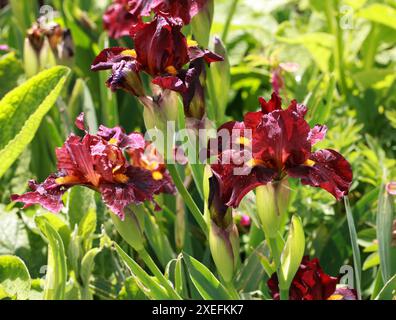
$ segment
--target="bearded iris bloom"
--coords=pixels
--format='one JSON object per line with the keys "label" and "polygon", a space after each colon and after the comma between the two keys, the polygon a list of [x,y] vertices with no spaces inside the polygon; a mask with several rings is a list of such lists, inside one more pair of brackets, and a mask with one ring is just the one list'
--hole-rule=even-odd
{"label": "bearded iris bloom", "polygon": [[[339,280],[338,278],[327,275],[322,269],[318,259],[310,260],[308,256],[305,256],[302,261],[298,270],[292,282],[289,292],[289,300],[357,300],[356,292],[347,288],[337,287]],[[274,300],[279,300],[279,284],[276,272],[267,282],[269,289]]]}
{"label": "bearded iris bloom", "polygon": [[[138,97],[143,97],[145,94],[139,72],[145,72],[153,78],[152,82],[162,88],[178,92],[183,95],[185,109],[188,110],[193,98],[198,95],[203,101],[203,89],[199,78],[204,71],[204,64],[223,60],[223,58],[212,52],[199,48],[197,43],[193,41],[188,41],[181,31],[183,25],[181,20],[161,15],[157,15],[151,22],[147,23],[140,22],[134,25],[131,29],[136,49],[120,48],[109,48],[102,51],[94,61],[91,68],[93,71],[112,70],[112,74],[106,84],[113,90],[122,89]],[[189,68],[185,69],[186,64],[190,64]]]}
{"label": "bearded iris bloom", "polygon": [[103,16],[103,21],[104,29],[108,31],[110,37],[117,39],[130,34],[131,27],[141,21],[143,17],[149,17],[152,13],[165,15],[169,17],[181,20],[183,24],[188,25],[193,17],[199,13],[207,4],[209,0],[181,0],[177,1],[169,0],[113,0],[113,2],[106,10]]}
{"label": "bearded iris bloom", "polygon": [[108,31],[110,37],[116,39],[129,35],[129,31],[132,25],[138,21],[136,16],[129,12],[129,0],[114,0],[112,4],[107,8],[103,16],[103,23],[104,29]]}
{"label": "bearded iris bloom", "polygon": [[28,182],[31,192],[21,195],[13,195],[11,200],[25,203],[25,208],[35,204],[39,204],[49,211],[58,212],[63,208],[62,196],[70,188],[77,185],[88,187],[101,193],[104,202],[110,210],[124,220],[125,208],[132,204],[140,204],[145,201],[153,201],[154,195],[164,191],[164,186],[170,184],[171,182],[153,174],[150,170],[130,164],[123,151],[145,149],[146,143],[142,135],[138,133],[127,134],[119,127],[111,129],[101,126],[96,136],[90,134],[85,130],[83,114],[76,119],[76,126],[81,130],[86,132],[83,138],[71,134],[64,145],[56,150],[58,172],[50,175],[41,185],[34,181]]}
{"label": "bearded iris bloom", "polygon": [[[282,109],[281,99],[275,92],[269,102],[260,97],[261,111],[246,114],[243,122],[231,122],[224,125],[219,129],[228,131],[231,137],[234,130],[240,132],[239,136],[231,142],[234,144],[224,149],[219,143],[218,163],[212,165],[212,171],[219,182],[224,203],[229,206],[237,207],[244,196],[256,187],[271,183],[282,182],[286,177],[299,178],[303,184],[321,188],[329,192],[338,200],[348,194],[353,177],[351,167],[345,158],[335,150],[327,149],[313,152],[312,147],[324,138],[327,130],[325,126],[316,125],[312,130],[304,118],[307,112],[307,108],[293,100],[287,109]],[[225,158],[230,159],[240,158],[240,154],[249,155],[248,160],[242,163],[233,160],[226,164],[221,163]],[[238,169],[242,174],[236,175],[234,169]],[[235,143],[241,148],[235,148]],[[245,133],[250,133],[250,137]]]}

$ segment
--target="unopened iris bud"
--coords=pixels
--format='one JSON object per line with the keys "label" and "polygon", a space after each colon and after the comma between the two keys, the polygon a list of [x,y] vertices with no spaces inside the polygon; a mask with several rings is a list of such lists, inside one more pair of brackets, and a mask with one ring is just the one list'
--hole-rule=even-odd
{"label": "unopened iris bud", "polygon": [[39,21],[28,30],[24,45],[24,57],[25,71],[28,77],[30,77],[47,68],[54,67],[57,63],[69,65],[74,55],[74,46],[72,37],[70,32],[68,29],[64,29],[57,24],[44,25]]}
{"label": "unopened iris bud", "polygon": [[208,0],[207,2],[201,10],[192,20],[192,25],[194,38],[197,40],[200,45],[207,47],[209,42],[210,33],[213,20],[214,10],[214,0]]}
{"label": "unopened iris bud", "polygon": [[288,206],[290,191],[287,179],[283,179],[285,180],[269,183],[265,186],[261,186],[256,189],[256,197],[258,214],[261,221],[264,232],[268,238],[275,238],[279,231],[285,221],[285,217]]}
{"label": "unopened iris bud", "polygon": [[[153,91],[153,97],[144,96],[139,98],[139,99],[144,106],[143,117],[147,131],[154,132],[164,139],[167,137],[168,125],[177,122],[178,109],[179,101],[176,93],[169,90],[161,90],[158,86],[154,86]],[[151,137],[153,140],[160,153],[164,155],[168,155],[167,153],[166,140],[160,141]]]}
{"label": "unopened iris bud", "polygon": [[131,205],[125,209],[125,215],[124,220],[121,220],[120,217],[113,213],[110,213],[113,223],[115,226],[117,231],[125,241],[137,251],[143,250],[144,246],[144,211],[136,205]]}
{"label": "unopened iris bud", "polygon": [[231,282],[233,278],[238,265],[239,257],[239,235],[238,230],[236,225],[232,223],[226,230],[217,226],[215,222],[212,221],[211,224],[209,236],[209,243],[212,256],[218,271],[221,276],[227,283]]}
{"label": "unopened iris bud", "polygon": [[232,281],[239,261],[239,236],[238,229],[233,220],[232,208],[225,205],[220,197],[219,186],[218,182],[214,176],[210,180],[210,191],[208,205],[209,205],[210,219],[209,244],[212,256],[217,269],[224,281],[228,283]]}

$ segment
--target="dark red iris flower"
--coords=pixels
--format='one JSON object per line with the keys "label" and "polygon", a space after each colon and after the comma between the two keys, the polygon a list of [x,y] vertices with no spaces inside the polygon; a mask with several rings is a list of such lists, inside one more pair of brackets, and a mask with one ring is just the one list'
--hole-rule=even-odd
{"label": "dark red iris flower", "polygon": [[128,4],[129,0],[113,0],[113,3],[108,7],[103,16],[103,21],[104,29],[108,31],[110,37],[116,39],[120,38],[124,36],[128,36],[131,26],[138,21],[137,17],[129,12],[129,6]]}
{"label": "dark red iris flower", "polygon": [[[204,64],[224,60],[220,56],[207,50],[200,49],[196,42],[188,41],[181,31],[182,25],[181,20],[158,15],[149,23],[138,22],[132,29],[135,49],[121,48],[109,48],[102,51],[97,57],[90,68],[94,71],[112,70],[112,74],[106,83],[112,90],[123,89],[132,94],[138,96],[144,95],[139,73],[143,71],[153,77],[153,83],[163,88],[181,93],[187,110],[196,94],[203,95],[203,90],[199,79],[204,70]],[[190,64],[189,68],[185,68],[186,64]]]}
{"label": "dark red iris flower", "polygon": [[21,195],[13,195],[11,200],[25,203],[25,208],[35,204],[39,204],[49,211],[58,212],[63,208],[62,195],[70,188],[77,185],[85,186],[101,193],[103,201],[111,210],[122,218],[124,217],[124,208],[131,204],[139,204],[145,201],[152,201],[154,195],[164,191],[164,187],[170,185],[170,181],[154,175],[151,171],[139,166],[132,165],[125,156],[125,152],[131,152],[131,150],[145,150],[146,142],[141,134],[135,133],[128,135],[119,127],[113,128],[100,127],[97,135],[92,135],[87,132],[84,125],[83,114],[81,114],[76,121],[76,126],[85,132],[84,138],[71,134],[64,145],[56,150],[58,172],[49,176],[41,185],[34,181],[28,182],[31,192]]}
{"label": "dark red iris flower", "polygon": [[[310,260],[308,256],[305,256],[302,261],[298,270],[292,282],[289,292],[289,299],[292,300],[341,300],[345,298],[345,300],[356,300],[356,294],[351,290],[343,288],[337,290],[337,285],[339,281],[338,277],[333,277],[328,275],[323,271],[317,258]],[[279,300],[280,296],[279,291],[279,284],[277,274],[274,273],[267,283],[271,294],[274,300]]]}
{"label": "dark red iris flower", "polygon": [[143,148],[131,148],[127,150],[128,156],[129,154],[131,165],[142,168],[150,171],[154,180],[160,180],[164,183],[159,191],[161,193],[174,194],[176,191],[176,189],[172,179],[167,169],[162,156],[158,151],[158,149],[150,142],[146,142],[145,147]]}
{"label": "dark red iris flower", "polygon": [[130,0],[129,3],[129,10],[132,15],[138,19],[145,17],[150,16],[152,12],[159,14],[159,13],[168,15],[174,18],[178,18],[182,20],[185,25],[189,24],[192,18],[197,14],[204,8],[208,1],[209,0],[180,0],[176,1],[172,0]]}
{"label": "dark red iris flower", "polygon": [[[334,196],[338,200],[348,194],[353,176],[350,164],[336,151],[329,149],[313,152],[312,147],[324,138],[327,130],[325,126],[316,125],[312,130],[304,118],[307,112],[307,108],[293,100],[287,109],[282,109],[281,99],[275,92],[269,102],[260,97],[261,111],[246,113],[243,122],[228,122],[219,129],[219,134],[223,130],[232,137],[231,141],[219,140],[218,162],[212,165],[212,171],[219,182],[223,200],[228,206],[237,207],[244,196],[258,186],[274,181],[280,181],[286,177],[300,178],[303,184],[323,188]],[[227,165],[225,159],[231,159]],[[235,173],[238,168],[239,175]]]}

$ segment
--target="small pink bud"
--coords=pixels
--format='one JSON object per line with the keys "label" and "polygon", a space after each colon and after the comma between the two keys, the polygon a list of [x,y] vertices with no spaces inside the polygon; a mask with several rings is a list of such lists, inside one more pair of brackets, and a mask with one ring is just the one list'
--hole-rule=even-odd
{"label": "small pink bud", "polygon": [[247,215],[242,215],[240,222],[240,225],[243,227],[249,227],[251,224],[251,220],[249,216]]}
{"label": "small pink bud", "polygon": [[386,185],[386,191],[391,195],[396,196],[396,182],[391,182]]}

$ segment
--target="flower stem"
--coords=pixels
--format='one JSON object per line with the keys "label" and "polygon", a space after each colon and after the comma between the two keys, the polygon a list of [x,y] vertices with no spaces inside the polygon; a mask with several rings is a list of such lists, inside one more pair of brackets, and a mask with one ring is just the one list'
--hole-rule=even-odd
{"label": "flower stem", "polygon": [[275,264],[275,267],[277,270],[280,265],[280,261],[281,253],[278,249],[277,241],[276,238],[269,238],[268,236],[267,241],[267,242],[271,252],[273,260]]}
{"label": "flower stem", "polygon": [[223,31],[222,35],[222,39],[225,44],[226,42],[229,31],[231,23],[235,14],[238,3],[239,0],[234,0],[232,4],[231,5]]}
{"label": "flower stem", "polygon": [[157,266],[150,256],[145,248],[143,248],[137,252],[146,265],[157,279],[160,281],[161,285],[163,285],[170,295],[175,299],[180,300],[181,298],[174,289],[169,283],[169,282]]}
{"label": "flower stem", "polygon": [[175,165],[173,164],[167,164],[167,168],[175,184],[177,189],[183,198],[187,206],[194,217],[196,221],[207,237],[208,233],[208,228],[203,216],[200,210],[188,191],[184,185]]}
{"label": "flower stem", "polygon": [[280,289],[280,300],[289,300],[289,290],[287,289]]}

